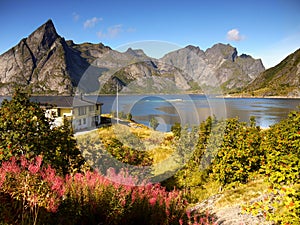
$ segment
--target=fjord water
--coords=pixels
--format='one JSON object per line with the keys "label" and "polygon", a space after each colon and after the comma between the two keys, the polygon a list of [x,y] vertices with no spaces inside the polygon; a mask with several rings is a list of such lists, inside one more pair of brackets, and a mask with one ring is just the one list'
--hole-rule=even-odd
{"label": "fjord water", "polygon": [[[172,125],[176,122],[183,124],[197,125],[208,117],[215,115],[218,119],[238,117],[242,121],[248,122],[251,115],[256,117],[257,124],[263,128],[266,128],[274,124],[287,117],[289,112],[297,109],[300,104],[300,99],[268,98],[219,98],[193,94],[191,95],[120,95],[118,101],[118,112],[131,113],[135,121],[149,126],[150,117],[155,117],[160,124],[157,129],[163,131],[169,131]],[[103,113],[117,112],[116,96],[98,96],[103,104]]]}

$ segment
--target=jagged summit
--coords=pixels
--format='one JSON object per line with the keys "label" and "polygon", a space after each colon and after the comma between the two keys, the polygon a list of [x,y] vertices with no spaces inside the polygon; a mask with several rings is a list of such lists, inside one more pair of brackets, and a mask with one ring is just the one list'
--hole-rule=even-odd
{"label": "jagged summit", "polygon": [[200,51],[200,48],[198,46],[188,45],[184,48],[191,50],[192,51]]}
{"label": "jagged summit", "polygon": [[229,44],[226,45],[221,43],[217,43],[219,44],[216,44],[206,50],[205,53],[208,57],[210,57],[214,60],[216,60],[218,57],[218,63],[220,59],[225,59],[230,60],[234,62],[238,54],[237,49],[233,47]]}
{"label": "jagged summit", "polygon": [[130,46],[125,53],[135,57],[146,57],[146,55],[142,49],[132,49]]}
{"label": "jagged summit", "polygon": [[198,46],[189,45],[184,48],[185,49],[191,51],[194,53],[198,54],[199,55],[204,55],[204,51],[199,48]]}
{"label": "jagged summit", "polygon": [[37,46],[42,48],[44,50],[49,49],[55,41],[56,39],[60,37],[57,33],[53,23],[51,19],[50,18],[47,22],[42,25],[32,33],[29,36],[26,41],[30,47],[33,47],[37,45]]}
{"label": "jagged summit", "polygon": [[165,55],[162,60],[179,68],[192,76],[197,81],[199,85],[206,85],[216,87],[218,86],[223,87],[224,91],[234,90],[239,89],[257,77],[265,69],[261,61],[261,60],[252,58],[238,57],[237,49],[228,44],[218,43],[209,48],[204,52],[198,47],[190,45],[185,47],[185,48],[174,51]]}

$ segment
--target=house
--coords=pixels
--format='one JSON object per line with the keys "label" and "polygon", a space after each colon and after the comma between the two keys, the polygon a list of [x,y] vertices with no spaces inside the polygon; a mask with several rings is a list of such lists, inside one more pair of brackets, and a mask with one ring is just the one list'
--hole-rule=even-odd
{"label": "house", "polygon": [[98,99],[94,100],[89,99],[84,97],[70,96],[31,96],[31,101],[39,103],[43,107],[45,107],[46,111],[46,116],[54,118],[54,126],[59,126],[63,124],[64,117],[71,120],[74,131],[96,127],[101,124],[101,119],[102,107],[103,103],[99,102]]}

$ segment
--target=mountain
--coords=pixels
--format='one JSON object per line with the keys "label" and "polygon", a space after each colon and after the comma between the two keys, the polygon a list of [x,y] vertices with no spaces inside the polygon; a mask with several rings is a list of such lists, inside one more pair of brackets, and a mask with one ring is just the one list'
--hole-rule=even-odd
{"label": "mountain", "polygon": [[117,89],[122,92],[127,93],[175,93],[191,91],[210,93],[212,87],[214,92],[222,90],[225,91],[238,89],[243,87],[259,75],[264,69],[262,62],[244,54],[238,56],[237,50],[229,45],[217,44],[204,52],[198,47],[190,45],[184,48],[169,53],[160,59],[149,58],[142,50],[134,50],[130,48],[125,52],[121,53],[113,50],[102,56],[100,56],[96,67],[105,69],[98,78],[100,89],[100,93],[107,94],[116,93]]}
{"label": "mountain", "polygon": [[169,53],[160,59],[155,59],[147,56],[142,50],[129,48],[126,52],[118,52],[101,43],[97,44],[88,43],[76,44],[71,40],[66,40],[58,35],[52,21],[50,19],[26,38],[22,39],[17,45],[0,56],[0,95],[11,94],[16,86],[29,90],[35,94],[70,95],[76,92],[93,93],[115,93],[117,89],[124,92],[142,93],[149,92],[174,93],[190,91],[203,92],[206,87],[216,88],[220,87],[225,91],[238,90],[256,78],[264,69],[261,60],[254,59],[250,56],[243,54],[239,56],[236,48],[229,45],[217,44],[204,51],[199,48],[191,45]]}
{"label": "mountain", "polygon": [[[4,95],[12,93],[14,87],[21,87],[31,89],[34,93],[45,94],[62,94],[69,95],[74,93],[74,87],[76,87],[82,75],[90,65],[93,57],[98,52],[103,52],[111,49],[102,45],[86,44],[76,45],[71,41],[67,41],[58,35],[52,21],[49,20],[26,38],[22,39],[17,45],[0,56],[0,94]],[[93,54],[88,50],[93,49]]]}
{"label": "mountain", "polygon": [[170,64],[175,65],[190,74],[195,81],[197,81],[200,86],[205,85],[215,87],[220,86],[225,91],[231,91],[240,89],[258,76],[265,69],[260,59],[253,59],[251,56],[243,54],[239,56],[237,50],[232,46],[218,43],[205,51],[199,49],[199,47],[189,46],[170,53],[166,55],[161,60]]}
{"label": "mountain", "polygon": [[286,96],[290,97],[299,96],[300,94],[300,49],[299,49],[288,56],[282,61],[277,65],[273,67],[268,69],[260,74],[257,78],[246,87],[245,91],[250,94],[256,96]]}

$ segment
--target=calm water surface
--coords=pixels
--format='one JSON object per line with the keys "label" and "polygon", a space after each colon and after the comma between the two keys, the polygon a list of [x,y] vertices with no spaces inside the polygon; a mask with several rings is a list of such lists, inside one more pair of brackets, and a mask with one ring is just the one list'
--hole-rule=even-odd
{"label": "calm water surface", "polygon": [[[157,95],[153,96],[131,95],[126,96],[122,95],[118,99],[118,111],[132,114],[134,120],[145,125],[149,125],[149,121],[153,116],[158,120],[159,124],[158,130],[165,131],[169,131],[172,124],[176,122],[183,124],[190,124],[197,125],[208,117],[214,115],[218,118],[227,118],[238,117],[242,121],[248,122],[251,115],[252,116],[256,116],[257,125],[264,127],[268,127],[287,117],[288,113],[293,110],[296,110],[300,103],[300,99],[277,99],[255,98],[232,98],[228,99],[212,98],[201,95]],[[113,111],[117,112],[117,100],[116,96],[98,96],[104,104],[103,107],[103,113],[109,113]]]}
{"label": "calm water surface", "polygon": [[[149,126],[149,122],[152,117],[155,117],[159,123],[158,130],[165,131],[169,131],[172,125],[176,122],[183,124],[198,125],[209,116],[215,115],[218,119],[225,118],[229,118],[238,117],[242,121],[248,122],[251,115],[252,116],[256,116],[257,125],[264,127],[268,127],[287,117],[288,113],[293,110],[297,110],[297,107],[300,106],[300,99],[285,99],[249,98],[231,98],[225,99],[209,97],[194,94],[196,95],[119,95],[118,102],[118,108],[119,112],[130,113],[133,115],[133,119],[138,122]],[[103,113],[109,113],[113,111],[117,112],[117,99],[115,95],[107,95],[103,96],[90,96],[91,100],[97,98],[104,103],[103,108]],[[5,97],[0,97],[0,103]]]}

